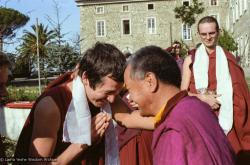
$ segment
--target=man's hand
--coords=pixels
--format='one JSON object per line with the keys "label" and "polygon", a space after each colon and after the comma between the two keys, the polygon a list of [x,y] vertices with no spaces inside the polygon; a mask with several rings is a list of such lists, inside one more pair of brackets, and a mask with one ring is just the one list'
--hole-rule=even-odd
{"label": "man's hand", "polygon": [[102,138],[109,124],[110,119],[111,121],[111,117],[110,115],[106,113],[101,112],[99,113],[95,116],[92,118],[91,125],[91,132],[92,142],[94,143],[98,143]]}
{"label": "man's hand", "polygon": [[172,47],[172,48],[176,48],[177,44],[173,44]]}
{"label": "man's hand", "polygon": [[216,98],[221,96],[222,95],[210,94],[199,94],[198,97],[199,99],[205,102],[210,105],[210,107],[214,110],[218,109],[220,107],[220,103]]}
{"label": "man's hand", "polygon": [[129,93],[126,97],[127,101],[130,105],[130,106],[136,110],[140,109],[139,108],[138,104],[136,103],[131,99]]}

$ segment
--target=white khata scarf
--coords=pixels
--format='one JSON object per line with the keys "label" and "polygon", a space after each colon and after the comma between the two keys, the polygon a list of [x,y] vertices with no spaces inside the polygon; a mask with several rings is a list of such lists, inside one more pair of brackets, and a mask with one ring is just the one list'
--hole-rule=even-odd
{"label": "white khata scarf", "polygon": [[[79,75],[73,80],[72,89],[72,99],[67,111],[63,127],[63,141],[72,143],[87,144],[89,147],[91,144],[91,115],[86,95],[84,86]],[[107,129],[105,133],[105,165],[120,165],[119,154],[118,143],[116,130],[112,121],[111,120]],[[105,107],[101,108],[101,111],[108,113],[112,115],[111,107],[108,103]]]}
{"label": "white khata scarf", "polygon": [[[232,128],[233,122],[233,93],[232,82],[227,59],[223,49],[219,46],[216,46],[216,68],[217,90],[217,94],[221,94],[221,96],[217,98],[219,102],[220,100],[221,105],[218,118],[219,118],[219,123],[223,130],[226,135],[227,135]],[[196,89],[203,89],[208,87],[208,76],[209,58],[204,45],[202,44],[196,51],[195,55],[195,59],[193,67],[194,76]]]}

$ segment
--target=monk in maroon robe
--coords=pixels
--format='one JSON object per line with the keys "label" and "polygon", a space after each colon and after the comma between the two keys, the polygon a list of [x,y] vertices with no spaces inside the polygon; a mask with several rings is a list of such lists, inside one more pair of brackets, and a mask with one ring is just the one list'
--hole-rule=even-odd
{"label": "monk in maroon robe", "polygon": [[[34,122],[34,113],[38,102],[42,99],[49,96],[54,100],[59,108],[62,122],[59,130],[57,133],[57,142],[54,151],[53,155],[50,156],[55,159],[57,157],[61,154],[68,148],[70,144],[62,141],[63,125],[68,107],[72,98],[72,95],[68,88],[67,89],[66,83],[72,81],[73,77],[72,72],[68,72],[50,83],[43,94],[38,98],[31,111],[25,123],[22,131],[19,137],[16,148],[15,155],[16,158],[29,158],[29,151],[31,140],[32,133]],[[70,163],[76,164],[85,164],[89,163],[100,164],[100,165],[104,164],[104,139],[100,143],[89,148],[83,153],[78,156],[75,160]],[[91,111],[91,115],[94,116],[98,114],[98,109],[94,109]],[[27,162],[14,162],[14,164],[22,164],[27,164]]]}
{"label": "monk in maroon robe", "polygon": [[[115,97],[119,92],[123,85],[123,74],[126,61],[124,56],[114,45],[97,42],[94,46],[86,51],[79,64],[78,73],[68,73],[60,77],[50,84],[42,94],[36,101],[28,117],[18,140],[15,155],[16,158],[27,158],[31,157],[38,158],[46,158],[50,157],[59,164],[71,164],[75,165],[82,164],[95,164],[103,165],[105,162],[105,141],[104,134],[108,126],[111,117],[105,113],[100,112],[100,108],[109,103],[113,102]],[[63,128],[65,117],[72,99],[73,77],[79,76],[81,85],[84,86],[85,91],[78,91],[81,92],[85,92],[84,94],[87,98],[87,103],[89,107],[91,115],[91,146],[84,144],[65,142],[63,140]],[[28,164],[24,161],[22,162],[14,162],[14,164]],[[31,162],[39,164],[42,162]]]}
{"label": "monk in maroon robe", "polygon": [[154,165],[211,165],[234,165],[234,154],[230,145],[224,133],[219,124],[216,116],[208,105],[195,97],[188,96],[187,91],[180,91],[181,75],[177,64],[171,56],[162,49],[156,46],[148,46],[138,50],[129,61],[124,74],[124,80],[127,88],[130,94],[131,100],[138,104],[139,109],[142,116],[155,116],[155,123],[156,127],[153,134],[152,151]]}
{"label": "monk in maroon robe", "polygon": [[[247,84],[244,75],[242,68],[238,65],[236,60],[234,56],[228,51],[224,50],[226,57],[230,74],[231,76],[233,92],[233,125],[230,131],[227,136],[236,154],[244,154],[249,156],[242,156],[250,162],[250,155],[248,155],[250,150],[250,96]],[[218,24],[216,20],[212,17],[205,17],[201,19],[198,25],[198,30],[200,37],[202,41],[205,46],[208,56],[209,60],[208,73],[208,84],[207,91],[216,91],[217,86],[216,71],[216,45],[219,33],[218,28]],[[199,94],[195,86],[195,82],[193,70],[193,65],[195,61],[195,54],[196,50],[191,50],[189,56],[185,59],[183,71],[182,83],[181,88],[189,90],[189,94],[196,96],[210,105],[218,116],[219,112],[220,104],[216,98],[219,97],[215,94]]]}
{"label": "monk in maroon robe", "polygon": [[[225,50],[225,53],[227,57],[229,63],[229,67],[232,79],[233,86],[233,90],[234,96],[233,94],[234,116],[234,125],[233,129],[229,132],[228,137],[236,153],[237,153],[242,150],[249,150],[250,148],[250,142],[246,139],[250,139],[250,135],[243,133],[246,132],[250,132],[250,113],[248,113],[250,110],[250,97],[249,92],[242,68],[238,65],[233,55],[229,52]],[[216,91],[216,87],[215,64],[215,60],[216,56],[214,51],[213,53],[209,55],[209,71],[208,73],[209,77],[209,81],[208,90],[212,91]],[[192,74],[189,87],[189,91],[192,93],[196,93],[194,77],[192,71]],[[195,61],[195,57],[193,53],[192,57]],[[192,70],[192,65],[190,65],[190,69]]]}

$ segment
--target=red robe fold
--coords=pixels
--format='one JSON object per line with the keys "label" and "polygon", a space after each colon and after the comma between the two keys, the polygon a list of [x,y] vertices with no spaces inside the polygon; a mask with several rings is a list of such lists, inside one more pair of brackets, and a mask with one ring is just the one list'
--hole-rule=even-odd
{"label": "red robe fold", "polygon": [[[245,78],[243,69],[238,65],[236,60],[234,56],[228,51],[224,50],[228,61],[229,69],[231,75],[233,90],[233,115],[234,113],[233,119],[234,119],[233,123],[233,127],[227,136],[233,148],[236,153],[242,153],[240,152],[250,151],[250,95],[248,87]],[[212,89],[216,88],[216,79],[215,58],[216,58],[215,53],[210,55],[209,56],[209,70],[208,74],[209,78],[209,83],[208,88]],[[191,80],[190,81],[189,90],[193,93],[197,93],[195,88],[194,75],[193,77],[192,63],[190,68],[192,72]],[[195,59],[195,51],[191,51],[193,63]]]}
{"label": "red robe fold", "polygon": [[[118,125],[117,127],[119,146],[120,146],[120,150],[119,154],[120,158],[120,165],[152,165],[152,155],[151,146],[153,135],[153,131],[142,130],[138,129],[128,129],[124,127]],[[127,101],[127,97],[126,99],[127,94],[125,94],[123,98],[124,102],[129,106],[131,111],[135,110],[129,105]]]}

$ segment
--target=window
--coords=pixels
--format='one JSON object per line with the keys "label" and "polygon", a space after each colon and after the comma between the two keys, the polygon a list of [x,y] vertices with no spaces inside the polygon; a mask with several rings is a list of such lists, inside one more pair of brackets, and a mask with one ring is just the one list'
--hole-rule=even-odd
{"label": "window", "polygon": [[[226,27],[224,28],[229,29],[230,29],[230,22],[231,24],[230,20],[230,16],[228,15],[227,14],[226,21]],[[231,31],[233,29],[232,27]]]}
{"label": "window", "polygon": [[236,41],[238,46],[237,53],[238,56],[242,56],[240,54],[240,38],[238,37]]}
{"label": "window", "polygon": [[99,20],[97,21],[96,22],[96,36],[101,37],[105,36],[105,21],[103,20]]}
{"label": "window", "polygon": [[151,17],[147,19],[147,23],[148,33],[151,34],[156,34],[156,19],[153,17]]}
{"label": "window", "polygon": [[235,19],[238,20],[239,18],[239,9],[238,0],[236,0],[235,7]]}
{"label": "window", "polygon": [[190,5],[190,1],[188,0],[183,0],[183,6],[189,6]]}
{"label": "window", "polygon": [[182,38],[185,40],[191,40],[191,27],[189,25],[185,24],[183,24],[182,33]]}
{"label": "window", "polygon": [[128,12],[129,10],[129,6],[127,5],[123,5],[122,8],[123,13],[124,12]]}
{"label": "window", "polygon": [[103,14],[104,12],[104,6],[97,6],[96,9],[96,14]]}
{"label": "window", "polygon": [[240,50],[240,55],[242,55],[243,57],[244,53],[244,47],[243,43],[244,45],[243,40],[243,36],[241,36],[240,39],[240,46],[239,44]]}
{"label": "window", "polygon": [[122,20],[122,31],[124,35],[129,35],[130,33],[130,20],[128,19],[124,20]]}
{"label": "window", "polygon": [[235,10],[233,6],[232,9],[232,20],[234,24],[235,22],[236,19],[235,18]]}
{"label": "window", "polygon": [[243,13],[243,1],[241,0],[239,0],[239,9],[240,17]]}
{"label": "window", "polygon": [[211,5],[217,5],[217,0],[211,0]]}
{"label": "window", "polygon": [[247,34],[246,33],[245,44],[245,52],[246,62],[246,66],[249,66],[249,39]]}
{"label": "window", "polygon": [[148,4],[148,10],[154,10],[154,4]]}
{"label": "window", "polygon": [[244,8],[243,6],[244,11],[247,10],[247,6],[248,0],[244,0]]}

